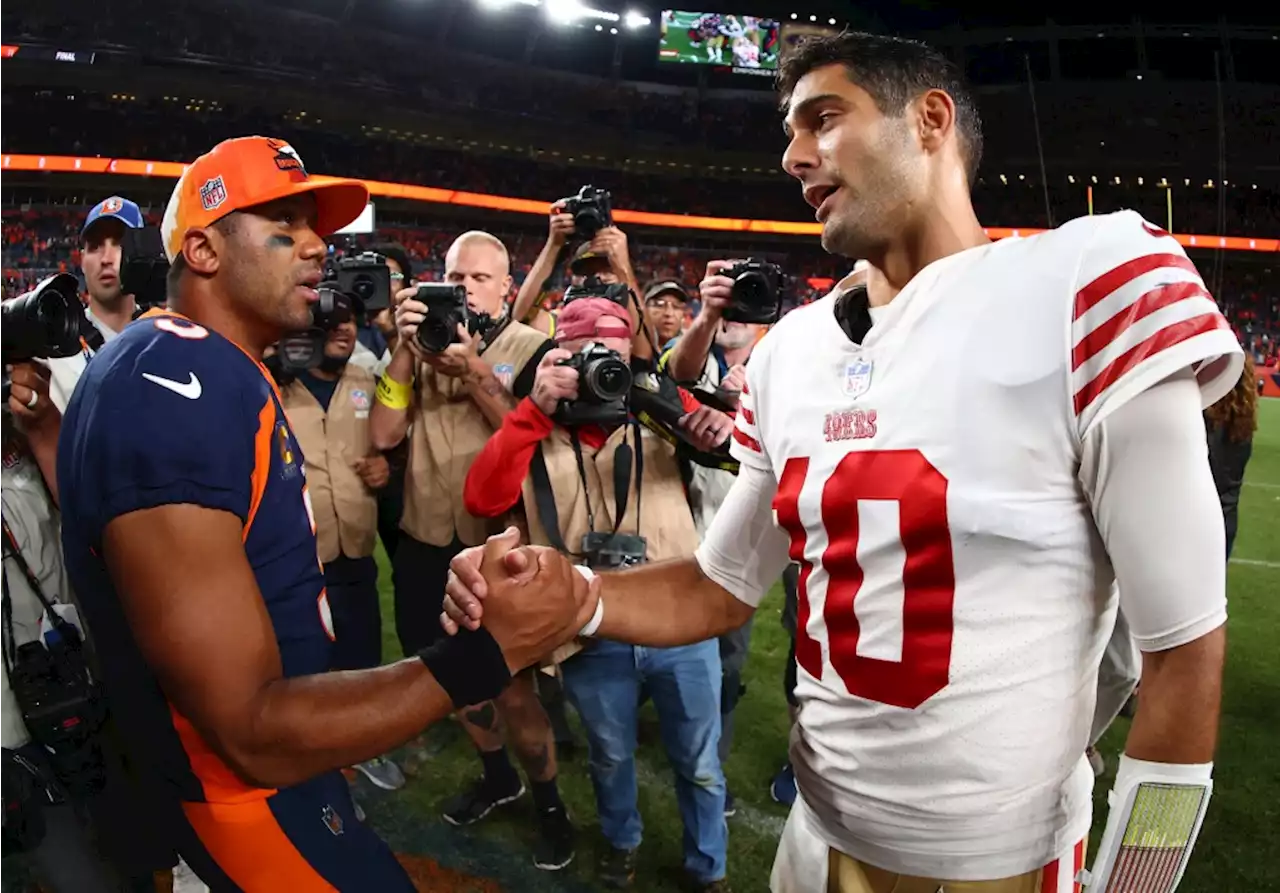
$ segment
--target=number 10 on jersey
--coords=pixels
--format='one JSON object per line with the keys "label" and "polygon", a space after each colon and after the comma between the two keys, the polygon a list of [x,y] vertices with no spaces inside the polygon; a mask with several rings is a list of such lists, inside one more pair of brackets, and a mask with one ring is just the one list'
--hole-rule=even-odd
{"label": "number 10 on jersey", "polygon": [[[797,663],[810,675],[822,681],[824,672],[822,648],[808,630],[811,615],[810,582],[818,566],[827,577],[823,615],[829,663],[851,695],[912,710],[943,689],[948,683],[954,624],[955,571],[947,514],[947,480],[916,450],[853,451],[842,458],[822,485],[817,517],[810,506],[803,518],[800,496],[811,470],[809,458],[789,458],[783,470],[774,504],[780,526],[790,534],[790,556],[800,564],[796,642]],[[905,558],[901,579],[903,601],[901,661],[892,661],[858,655],[861,627],[854,607],[866,575],[857,555],[860,533],[859,502],[874,500],[896,502],[900,519],[899,534]],[[826,545],[816,565],[804,556],[811,532],[825,535]]]}

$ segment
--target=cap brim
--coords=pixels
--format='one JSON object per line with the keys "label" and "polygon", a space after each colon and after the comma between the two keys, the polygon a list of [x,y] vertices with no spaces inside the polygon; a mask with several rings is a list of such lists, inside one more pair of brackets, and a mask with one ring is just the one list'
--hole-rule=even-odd
{"label": "cap brim", "polygon": [[345,179],[313,177],[305,181],[290,184],[285,188],[256,200],[252,205],[229,209],[225,213],[239,210],[247,212],[259,206],[294,195],[311,194],[316,202],[317,216],[315,231],[321,237],[327,237],[356,220],[364,210],[369,200],[369,191],[361,181]]}
{"label": "cap brim", "polygon": [[354,222],[363,212],[370,199],[368,188],[360,181],[343,179],[322,180],[313,178],[299,185],[291,194],[310,193],[314,196],[317,208],[317,234],[324,238]]}

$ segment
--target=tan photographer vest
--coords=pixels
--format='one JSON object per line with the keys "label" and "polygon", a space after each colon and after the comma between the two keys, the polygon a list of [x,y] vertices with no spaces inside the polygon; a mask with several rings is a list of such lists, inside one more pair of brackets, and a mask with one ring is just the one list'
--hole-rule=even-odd
{"label": "tan photographer vest", "polygon": [[352,466],[356,460],[373,454],[369,433],[369,412],[375,397],[376,381],[368,370],[348,363],[344,370],[326,412],[302,382],[294,381],[281,391],[282,405],[304,456],[307,485],[316,527],[317,547],[320,561],[327,564],[342,555],[351,558],[372,556],[375,546],[377,519],[377,495],[365,485]]}
{"label": "tan photographer vest", "polygon": [[[597,532],[612,532],[616,516],[616,492],[614,474],[616,449],[626,439],[634,437],[635,425],[619,426],[598,451],[581,443],[586,492],[569,433],[559,425],[540,443],[559,520],[561,538],[566,548],[577,553],[584,537],[590,530],[587,507],[589,498]],[[686,497],[673,446],[642,426],[638,427],[643,445],[641,491],[637,500],[636,463],[633,459],[625,513],[617,533],[635,535],[639,511],[638,534],[646,539],[649,562],[692,556],[700,541]],[[552,545],[539,512],[531,474],[523,484],[523,500],[530,544]],[[582,639],[576,639],[555,650],[547,663],[561,663],[584,648]]]}
{"label": "tan photographer vest", "polygon": [[[469,397],[461,380],[437,374],[428,364],[419,363],[416,371],[413,415],[405,483],[402,529],[417,541],[437,546],[448,546],[456,535],[466,546],[477,545],[503,528],[501,519],[482,519],[471,515],[464,509],[462,496],[468,468],[495,430]],[[547,340],[544,335],[518,322],[509,323],[482,355],[508,390],[529,360]]]}

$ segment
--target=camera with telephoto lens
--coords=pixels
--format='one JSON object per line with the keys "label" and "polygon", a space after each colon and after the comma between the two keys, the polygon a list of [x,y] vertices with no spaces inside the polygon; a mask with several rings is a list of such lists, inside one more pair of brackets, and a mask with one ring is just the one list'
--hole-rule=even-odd
{"label": "camera with telephoto lens", "polygon": [[357,255],[343,257],[331,263],[331,270],[327,271],[326,280],[332,278],[335,289],[359,300],[361,312],[368,314],[374,314],[390,306],[391,296],[391,271],[382,255],[372,252],[364,252]]}
{"label": "camera with telephoto lens", "polygon": [[[82,327],[86,322],[76,279],[69,274],[59,273],[45,279],[29,292],[0,305],[0,357],[5,365],[35,359],[63,358],[73,356],[82,349],[81,341]],[[3,405],[7,408],[11,383],[7,371],[3,379]]]}
{"label": "camera with telephoto lens", "polygon": [[595,342],[588,342],[577,353],[557,364],[576,369],[579,375],[577,400],[561,400],[553,419],[562,425],[571,426],[586,424],[615,425],[625,422],[628,415],[628,399],[632,386],[632,372],[619,353]]}
{"label": "camera with telephoto lens", "polygon": [[488,314],[473,312],[468,305],[466,287],[460,284],[436,283],[418,284],[414,299],[427,307],[426,315],[416,331],[416,341],[427,353],[441,353],[451,345],[459,342],[457,331],[459,325],[464,326],[469,335],[482,335],[492,328],[494,321]]}
{"label": "camera with telephoto lens", "polygon": [[592,531],[584,535],[582,542],[582,554],[588,567],[601,570],[619,569],[644,564],[647,559],[647,540],[639,535],[599,532]]}
{"label": "camera with telephoto lens", "polygon": [[562,306],[580,298],[603,298],[624,307],[628,306],[630,295],[630,288],[624,283],[606,284],[597,276],[590,276],[580,285],[570,285],[565,291]]}
{"label": "camera with telephoto lens", "polygon": [[10,686],[32,740],[43,748],[59,781],[73,794],[84,795],[100,790],[104,780],[104,766],[98,734],[106,715],[105,703],[100,690],[89,669],[82,638],[74,624],[61,619],[53,625],[53,634],[47,634],[48,645],[38,640],[18,646],[9,675]]}
{"label": "camera with telephoto lens", "polygon": [[138,228],[125,227],[121,241],[120,284],[122,294],[133,295],[138,308],[143,309],[164,305],[167,300],[167,276],[170,266],[164,250],[163,240],[159,228],[154,226],[146,226]]}
{"label": "camera with telephoto lens", "polygon": [[749,259],[725,271],[723,275],[733,280],[730,305],[724,310],[722,317],[725,321],[742,323],[769,324],[776,323],[781,314],[783,274],[779,266],[764,260]]}
{"label": "camera with telephoto lens", "polygon": [[572,215],[574,222],[574,235],[579,238],[590,240],[602,229],[613,225],[611,213],[611,194],[605,190],[586,185],[581,188],[577,195],[560,199],[556,204],[562,213]]}

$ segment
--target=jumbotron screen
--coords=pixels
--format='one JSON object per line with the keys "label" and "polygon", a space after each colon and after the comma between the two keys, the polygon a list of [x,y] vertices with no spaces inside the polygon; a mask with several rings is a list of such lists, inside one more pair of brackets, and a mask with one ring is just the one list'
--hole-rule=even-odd
{"label": "jumbotron screen", "polygon": [[779,24],[776,20],[744,15],[665,10],[661,13],[661,34],[659,46],[659,60],[672,62],[729,66],[740,69],[776,70],[779,50]]}

